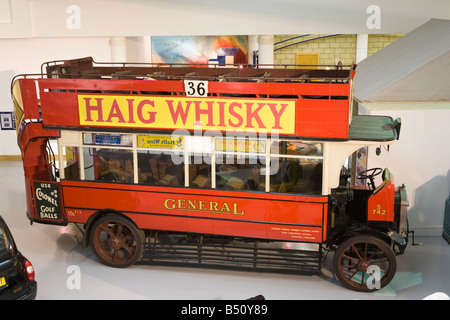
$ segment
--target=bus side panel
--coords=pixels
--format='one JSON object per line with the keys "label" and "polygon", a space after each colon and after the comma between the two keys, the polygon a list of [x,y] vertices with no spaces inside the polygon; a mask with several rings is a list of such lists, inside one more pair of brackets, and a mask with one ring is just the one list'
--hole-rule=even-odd
{"label": "bus side panel", "polygon": [[[73,182],[63,181],[64,201],[67,215],[70,221],[82,222],[87,220],[91,214],[99,210],[113,209],[132,217],[139,228],[223,235],[256,238],[265,238],[295,241],[322,242],[324,232],[323,227],[326,223],[327,197],[298,197],[291,195],[273,195],[254,193],[226,192],[206,190],[199,190],[176,188],[165,188],[125,185],[110,185],[105,183],[81,182]],[[311,198],[315,202],[308,202]]]}
{"label": "bus side panel", "polygon": [[344,139],[348,139],[349,117],[349,104],[348,100],[309,99],[300,99],[297,104],[296,111],[296,117],[297,121],[296,126],[296,135],[300,136]]}
{"label": "bus side panel", "polygon": [[[236,94],[275,95],[286,94],[292,97],[298,97],[296,104],[296,120],[294,132],[287,133],[291,135],[316,138],[347,139],[349,126],[349,104],[350,84],[296,84],[256,83],[210,82],[210,92],[221,94]],[[130,87],[137,91],[142,90],[155,90],[154,86],[158,85],[159,81],[152,81],[148,82],[142,81],[108,80],[68,79],[39,79],[42,117],[46,126],[53,127],[80,127],[80,120],[78,101],[78,95],[94,89],[96,93],[100,93],[102,97],[107,96],[114,97],[115,95],[106,92],[110,90],[122,90],[130,93]],[[173,81],[171,85],[164,83],[163,87],[167,90],[177,87],[182,91],[183,82]],[[98,117],[97,102],[92,102],[92,114]],[[107,120],[108,114],[102,114],[103,119]],[[56,89],[69,91],[52,91]],[[310,97],[320,97],[316,99]],[[74,92],[81,89],[85,90]],[[330,98],[339,97],[340,99]]]}
{"label": "bus side panel", "polygon": [[278,222],[284,224],[271,224],[267,226],[268,238],[296,241],[315,242],[319,243],[326,240],[327,213],[328,207],[328,197],[296,197],[298,201],[294,202],[274,201],[270,202],[269,221]]}
{"label": "bus side panel", "polygon": [[386,185],[380,190],[370,197],[368,201],[368,221],[384,221],[393,222],[395,217],[394,208],[395,196],[395,192],[396,188],[393,182],[391,182]]}
{"label": "bus side panel", "polygon": [[240,198],[236,197],[230,198],[214,197],[212,205],[218,203],[217,212],[221,214],[216,215],[218,219],[214,219],[214,234],[221,234],[259,238],[267,238],[266,221],[268,221],[268,200],[249,198]]}
{"label": "bus side panel", "polygon": [[[42,116],[44,123],[48,126],[71,127],[76,127],[80,125],[77,101],[77,94],[72,92],[41,92],[41,104]],[[60,107],[64,105],[64,109]]]}
{"label": "bus side panel", "polygon": [[268,238],[275,239],[307,242],[322,243],[322,238],[323,232],[321,227],[299,226],[293,226],[279,225],[273,224],[268,231]]}
{"label": "bus side panel", "polygon": [[[21,79],[20,82],[21,92],[23,101],[24,113],[24,119],[40,119],[39,107],[38,96],[37,98],[36,81],[33,79]],[[20,126],[19,122],[16,126]]]}

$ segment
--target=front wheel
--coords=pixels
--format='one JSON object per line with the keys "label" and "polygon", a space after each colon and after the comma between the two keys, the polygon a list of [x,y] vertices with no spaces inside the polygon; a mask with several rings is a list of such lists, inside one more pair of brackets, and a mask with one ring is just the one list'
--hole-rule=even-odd
{"label": "front wheel", "polygon": [[354,290],[364,292],[371,292],[385,287],[394,277],[396,270],[396,261],[394,252],[386,242],[376,237],[368,235],[359,235],[351,238],[343,242],[336,251],[333,259],[334,271],[337,277],[345,287]]}
{"label": "front wheel", "polygon": [[98,219],[92,227],[91,234],[91,240],[94,251],[99,259],[105,264],[112,267],[124,268],[136,263],[141,256],[143,248],[143,237],[142,233],[132,222],[121,216],[109,214]]}

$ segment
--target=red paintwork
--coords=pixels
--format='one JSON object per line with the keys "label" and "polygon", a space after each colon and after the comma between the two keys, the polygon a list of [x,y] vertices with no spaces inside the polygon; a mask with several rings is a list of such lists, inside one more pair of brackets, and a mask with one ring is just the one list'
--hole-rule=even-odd
{"label": "red paintwork", "polygon": [[[32,180],[41,180],[50,181],[55,179],[51,173],[51,168],[46,159],[47,155],[46,146],[48,137],[60,137],[59,130],[48,130],[43,128],[42,123],[35,122],[31,122],[27,124],[17,123],[21,127],[18,133],[18,144],[20,147],[22,155],[25,181],[25,187],[27,210],[28,215],[34,218],[36,217],[35,208],[33,199]],[[36,86],[36,81],[32,79],[20,79],[20,84],[24,109],[23,119],[40,119],[39,108]]]}
{"label": "red paintwork", "polygon": [[[332,84],[326,83],[275,83],[209,82],[209,92],[214,96],[227,93],[242,94],[255,94],[258,98],[263,98],[269,95],[293,95],[301,97],[296,100],[296,119],[294,136],[318,138],[348,139],[349,123],[349,100],[351,84],[337,83]],[[63,128],[71,127],[75,128],[80,126],[79,121],[77,92],[53,92],[54,89],[63,90],[81,90],[100,91],[104,94],[110,91],[134,92],[147,91],[173,92],[177,95],[184,92],[183,81],[115,80],[69,79],[38,79],[43,122],[45,126]],[[346,96],[346,100],[317,99],[304,98],[311,95],[318,96],[324,95],[329,96]]]}
{"label": "red paintwork", "polygon": [[[142,91],[171,92],[176,96],[184,96],[184,84],[182,80],[160,81],[144,80],[80,79],[24,79],[20,80],[24,107],[24,119],[39,119],[40,123],[30,123],[19,133],[18,142],[22,151],[24,166],[28,216],[34,221],[57,224],[65,224],[71,222],[86,223],[91,216],[100,210],[113,209],[127,215],[140,228],[283,240],[320,243],[327,240],[329,196],[304,196],[270,193],[229,191],[132,185],[83,181],[58,181],[59,203],[61,210],[61,220],[40,219],[36,214],[33,181],[56,181],[51,174],[51,167],[46,160],[47,153],[45,147],[48,137],[60,137],[59,129],[85,129],[80,126],[77,95],[95,92],[104,95],[141,95]],[[273,95],[285,95],[282,99],[295,100],[295,132],[291,136],[348,140],[349,118],[349,106],[351,94],[351,81],[347,83],[277,83],[235,82],[209,82],[210,97],[221,97],[225,94],[253,94],[258,99],[277,99]],[[314,96],[328,96],[330,99],[314,99]],[[330,98],[334,96],[346,97],[340,100]],[[38,102],[37,90],[40,98]]]}
{"label": "red paintwork", "polygon": [[61,181],[61,187],[64,197],[64,207],[68,221],[73,222],[85,223],[91,214],[100,210],[110,208],[127,214],[140,228],[203,233],[212,234],[276,239],[311,242],[321,242],[326,240],[326,234],[328,203],[328,196],[309,197],[290,195],[210,190],[115,184],[77,181]]}
{"label": "red paintwork", "polygon": [[396,189],[394,183],[391,181],[370,197],[368,201],[368,212],[367,216],[369,221],[384,221],[393,222],[395,217],[394,213],[395,191]]}
{"label": "red paintwork", "polygon": [[40,119],[38,104],[38,100],[35,80],[31,79],[20,79],[20,84],[22,95],[23,102],[24,106],[24,119]]}

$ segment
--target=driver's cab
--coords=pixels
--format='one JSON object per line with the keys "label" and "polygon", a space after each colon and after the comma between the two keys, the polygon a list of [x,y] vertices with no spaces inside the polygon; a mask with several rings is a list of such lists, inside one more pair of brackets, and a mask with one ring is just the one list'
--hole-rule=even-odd
{"label": "driver's cab", "polygon": [[[394,211],[395,193],[396,189],[393,180],[393,176],[387,168],[372,168],[356,174],[356,181],[363,181],[363,184],[351,184],[347,183],[351,175],[346,171],[341,173],[341,180],[340,186],[332,191],[332,197],[334,205],[334,210],[336,220],[336,224],[344,223],[345,224],[350,221],[369,222],[375,221],[382,222],[394,222],[395,215]],[[382,181],[377,185],[374,178],[381,175]]]}

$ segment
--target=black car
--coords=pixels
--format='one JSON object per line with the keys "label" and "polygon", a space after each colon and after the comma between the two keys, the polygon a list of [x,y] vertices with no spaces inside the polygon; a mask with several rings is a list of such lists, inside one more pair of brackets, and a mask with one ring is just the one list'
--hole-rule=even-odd
{"label": "black car", "polygon": [[3,218],[0,215],[0,300],[32,300],[36,298],[37,292],[37,283],[35,280],[35,276],[34,269],[31,263],[18,251],[12,236]]}

